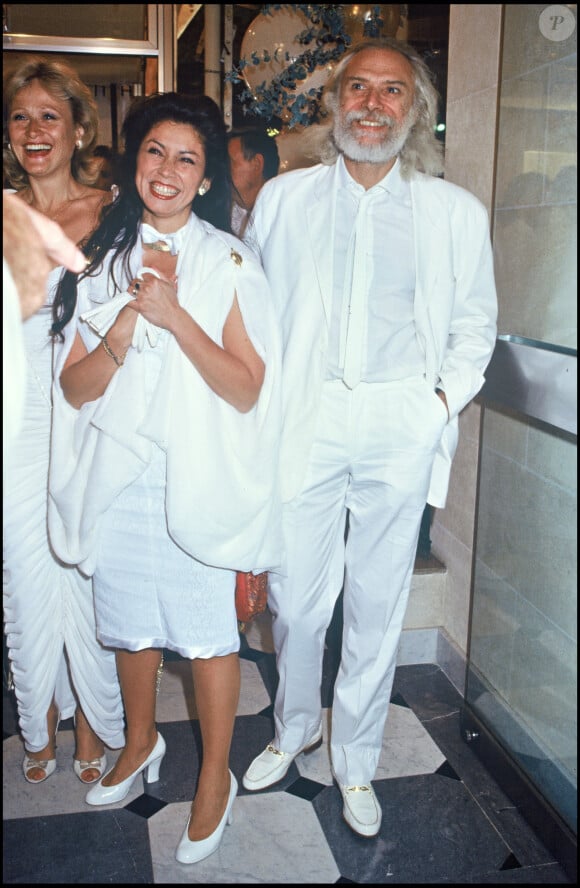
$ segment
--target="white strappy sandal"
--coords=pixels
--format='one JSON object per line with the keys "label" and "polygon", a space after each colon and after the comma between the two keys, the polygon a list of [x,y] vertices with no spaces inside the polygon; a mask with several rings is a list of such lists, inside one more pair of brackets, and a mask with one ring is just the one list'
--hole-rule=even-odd
{"label": "white strappy sandal", "polygon": [[[43,782],[54,773],[56,766],[56,758],[48,760],[40,760],[31,758],[26,754],[22,764],[22,768],[25,779],[32,784],[38,784]],[[45,775],[39,779],[32,779],[29,775],[31,771],[36,768],[39,768],[45,772]]]}
{"label": "white strappy sandal", "polygon": [[[89,761],[73,759],[73,770],[81,782],[86,785],[89,785],[96,782],[102,778],[107,766],[107,762],[106,753],[101,756]],[[87,780],[82,777],[83,773],[90,770],[94,770],[98,771],[98,775],[91,780]]]}

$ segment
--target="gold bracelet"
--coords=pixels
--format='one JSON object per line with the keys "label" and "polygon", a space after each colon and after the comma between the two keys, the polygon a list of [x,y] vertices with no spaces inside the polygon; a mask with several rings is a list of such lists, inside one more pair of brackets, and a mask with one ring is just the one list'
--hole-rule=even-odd
{"label": "gold bracelet", "polygon": [[103,336],[102,340],[102,344],[104,349],[108,356],[112,358],[117,366],[117,367],[121,367],[123,365],[127,352],[124,353],[122,357],[116,356],[111,349],[107,341],[106,336]]}

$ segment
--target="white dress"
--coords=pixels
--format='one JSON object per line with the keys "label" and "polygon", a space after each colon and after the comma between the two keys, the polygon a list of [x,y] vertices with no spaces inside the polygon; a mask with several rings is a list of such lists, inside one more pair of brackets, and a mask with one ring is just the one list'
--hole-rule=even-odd
{"label": "white dress", "polygon": [[[89,352],[100,345],[93,309],[111,322],[128,294],[109,293],[108,261],[99,275],[84,279],[79,287],[75,317],[65,329],[65,344],[57,359],[53,391],[56,435],[51,468],[49,518],[52,541],[60,557],[93,575],[99,639],[105,644],[129,650],[164,647],[191,659],[227,655],[240,649],[235,606],[235,570],[270,570],[281,563],[281,540],[277,488],[277,455],[280,430],[279,335],[269,289],[259,262],[237,239],[192,216],[179,234],[182,238],[176,270],[181,304],[214,341],[221,344],[224,324],[236,295],[248,335],[266,364],[265,378],[256,405],[244,415],[215,394],[182,351],[174,337],[163,330],[135,339],[122,367],[114,375],[102,396],[76,410],[67,403],[60,382],[61,371],[78,330]],[[134,270],[143,264],[140,242],[131,257]],[[90,308],[91,326],[81,321]]]}
{"label": "white dress", "polygon": [[[49,335],[51,312],[50,295],[46,305],[22,324],[27,358],[25,400],[18,436],[11,446],[4,471],[3,522],[3,594],[5,631],[22,735],[27,751],[38,752],[48,744],[46,716],[54,694],[61,719],[70,717],[76,709],[75,693],[91,726],[106,744],[115,748],[124,745],[123,711],[113,652],[102,647],[97,641],[91,580],[83,577],[75,567],[63,565],[50,550],[47,527],[47,493],[51,424],[52,345]],[[63,269],[52,270],[47,291],[52,294]]]}
{"label": "white dress", "polygon": [[[152,647],[170,649],[189,659],[214,657],[236,652],[240,645],[234,601],[235,573],[230,570],[209,567],[187,554],[173,541],[168,532],[165,506],[166,488],[166,455],[158,445],[153,445],[150,462],[140,476],[121,492],[103,516],[94,580],[98,635],[103,644],[135,651]],[[140,357],[140,372],[144,375],[146,397],[150,397],[154,391],[169,336],[166,331],[161,331],[155,348],[146,345]]]}
{"label": "white dress", "polygon": [[3,257],[3,432],[3,484],[5,480],[6,459],[11,452],[21,426],[25,395],[26,373],[26,363],[20,298],[8,262]]}

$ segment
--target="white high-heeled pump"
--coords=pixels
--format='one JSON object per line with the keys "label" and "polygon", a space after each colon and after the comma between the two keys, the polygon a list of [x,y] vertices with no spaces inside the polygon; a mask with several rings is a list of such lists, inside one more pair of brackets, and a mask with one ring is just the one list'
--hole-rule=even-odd
{"label": "white high-heeled pump", "polygon": [[188,818],[183,835],[176,851],[176,858],[178,862],[188,864],[199,862],[212,854],[219,846],[226,824],[231,824],[233,819],[232,808],[238,789],[238,783],[230,769],[230,790],[227,804],[223,815],[214,832],[203,840],[193,841],[189,839],[188,832],[191,814]]}
{"label": "white high-heeled pump", "polygon": [[127,796],[136,777],[143,771],[147,769],[146,778],[149,783],[159,781],[159,769],[166,751],[166,745],[162,735],[158,732],[156,744],[146,760],[127,778],[119,784],[108,786],[103,786],[102,781],[104,777],[88,792],[85,800],[90,805],[96,806],[112,804],[121,801]]}

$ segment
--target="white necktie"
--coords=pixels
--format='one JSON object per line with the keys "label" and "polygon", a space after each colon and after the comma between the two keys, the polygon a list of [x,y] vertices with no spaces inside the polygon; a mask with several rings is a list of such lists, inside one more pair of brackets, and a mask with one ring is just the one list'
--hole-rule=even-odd
{"label": "white necktie", "polygon": [[365,259],[367,253],[365,241],[365,216],[367,208],[367,203],[361,200],[356,217],[354,241],[352,277],[343,377],[343,381],[348,388],[353,389],[360,381],[367,316],[366,270]]}

